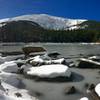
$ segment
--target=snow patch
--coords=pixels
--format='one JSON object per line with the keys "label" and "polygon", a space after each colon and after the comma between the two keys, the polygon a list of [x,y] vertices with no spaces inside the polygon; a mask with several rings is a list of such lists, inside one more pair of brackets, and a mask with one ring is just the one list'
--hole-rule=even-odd
{"label": "snow patch", "polygon": [[40,64],[42,63],[49,64],[62,64],[65,60],[66,59],[62,58],[54,60],[50,59],[47,55],[47,58],[44,54],[44,56],[36,56],[32,58],[27,59],[29,60],[31,64],[35,62],[37,63],[41,63]]}
{"label": "snow patch", "polygon": [[17,64],[13,61],[8,61],[10,62],[6,62],[0,65],[0,71],[9,72],[9,73],[12,72],[17,72],[18,68]]}
{"label": "snow patch", "polygon": [[90,100],[86,97],[84,97],[79,100]]}
{"label": "snow patch", "polygon": [[30,61],[31,64],[34,60],[34,62],[38,62],[43,63],[44,62],[43,59],[40,58],[40,56],[35,56],[32,61]]}
{"label": "snow patch", "polygon": [[51,65],[43,65],[39,67],[33,67],[28,70],[30,71],[27,71],[27,74],[30,75],[42,77],[54,78],[55,77],[61,76],[70,77],[71,73],[71,72],[68,67],[68,66],[63,65],[59,64],[55,64]]}
{"label": "snow patch", "polygon": [[95,90],[95,91],[100,98],[100,83],[96,85]]}
{"label": "snow patch", "polygon": [[88,20],[74,19],[73,19],[58,17],[52,16],[45,14],[33,14],[31,15],[25,15],[11,18],[5,19],[0,20],[0,22],[5,22],[10,21],[8,22],[13,21],[17,21],[22,20],[26,21],[24,20],[28,21],[32,21],[37,23],[44,28],[49,29],[62,30],[62,29],[66,30],[71,29],[69,30],[74,29],[78,29],[79,28],[78,25]]}
{"label": "snow patch", "polygon": [[[1,95],[3,95],[1,96],[5,98],[1,100],[39,100],[37,99],[36,98],[29,95],[27,90],[23,89],[18,89],[12,86],[11,85],[4,82],[2,82],[2,85],[5,89],[5,93],[4,94],[0,94]],[[22,96],[18,97],[17,97],[16,93],[18,93]]]}

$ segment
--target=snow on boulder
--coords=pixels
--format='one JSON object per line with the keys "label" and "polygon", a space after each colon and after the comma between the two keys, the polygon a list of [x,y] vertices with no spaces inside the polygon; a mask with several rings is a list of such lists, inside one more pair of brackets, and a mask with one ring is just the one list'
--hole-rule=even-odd
{"label": "snow on boulder", "polygon": [[4,82],[2,82],[2,86],[6,89],[5,90],[4,92],[0,92],[0,100],[39,100],[35,97],[31,96],[27,90],[23,89],[19,89],[11,85]]}
{"label": "snow on boulder", "polygon": [[30,64],[32,62],[36,62],[43,63],[44,62],[42,58],[39,57],[41,56],[35,56],[31,62],[30,60]]}
{"label": "snow on boulder", "polygon": [[39,67],[31,67],[29,71],[25,72],[27,73],[27,75],[37,76],[42,78],[46,78],[44,77],[49,78],[53,78],[61,76],[66,77],[70,78],[69,77],[71,76],[71,72],[68,67],[68,66],[63,65],[59,64],[54,64],[50,65],[43,65]]}
{"label": "snow on boulder", "polygon": [[78,66],[80,68],[100,68],[100,62],[94,61],[89,59],[81,58],[79,63]]}
{"label": "snow on boulder", "polygon": [[0,71],[11,72],[17,72],[18,68],[17,64],[13,61],[8,61],[10,62],[6,62],[0,65]]}
{"label": "snow on boulder", "polygon": [[0,56],[0,64],[4,63],[5,62],[12,61],[16,59],[20,59],[24,57],[24,55],[15,55],[17,56],[14,55],[12,56],[6,56],[4,57]]}
{"label": "snow on boulder", "polygon": [[37,65],[45,64],[43,65],[52,64],[63,64],[65,61],[65,59],[63,58],[53,60],[51,59],[46,60],[45,58],[47,57],[42,58],[44,57],[39,55],[28,59],[27,61],[34,66]]}
{"label": "snow on boulder", "polygon": [[6,57],[4,57],[0,56],[0,64],[5,62],[6,60],[5,61]]}
{"label": "snow on boulder", "polygon": [[100,82],[97,86],[96,84],[95,90],[96,94],[100,97]]}
{"label": "snow on boulder", "polygon": [[45,61],[39,56],[34,56],[36,57],[32,58],[33,59],[29,61],[30,64],[34,66],[42,65],[41,64]]}
{"label": "snow on boulder", "polygon": [[84,97],[79,100],[90,100],[86,97]]}
{"label": "snow on boulder", "polygon": [[59,58],[61,59],[52,60],[52,63],[62,64],[65,60],[64,58]]}

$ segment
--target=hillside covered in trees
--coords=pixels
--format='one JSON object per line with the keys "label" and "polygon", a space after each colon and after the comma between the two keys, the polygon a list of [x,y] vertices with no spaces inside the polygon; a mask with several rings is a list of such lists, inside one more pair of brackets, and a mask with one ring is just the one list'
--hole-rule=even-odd
{"label": "hillside covered in trees", "polygon": [[11,21],[13,22],[9,22],[4,25],[5,26],[0,27],[0,41],[3,42],[100,42],[100,22],[92,21],[88,21],[81,24],[82,27],[85,26],[87,27],[83,29],[71,30],[48,30],[43,28],[39,25],[36,23],[29,21]]}

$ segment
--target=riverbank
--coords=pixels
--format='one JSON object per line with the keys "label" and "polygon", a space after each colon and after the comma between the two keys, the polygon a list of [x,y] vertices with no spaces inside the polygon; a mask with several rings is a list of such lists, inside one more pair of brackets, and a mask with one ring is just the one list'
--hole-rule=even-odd
{"label": "riverbank", "polygon": [[[3,79],[3,81],[17,88],[18,89],[24,89],[28,91],[29,95],[35,97],[40,100],[78,100],[83,97],[87,97],[90,99],[88,100],[92,100],[91,96],[87,93],[88,86],[92,84],[98,84],[100,79],[100,69],[89,69],[91,68],[86,69],[74,68],[75,67],[71,68],[70,69],[73,75],[73,80],[69,81],[65,81],[59,82],[59,80],[57,81],[52,81],[54,80],[48,81],[43,80],[31,79],[27,78],[22,75],[14,73],[14,72],[9,74],[1,73],[0,75],[0,79]],[[100,46],[98,45],[89,45],[91,44],[86,45],[72,44],[73,45],[67,44],[63,44],[65,45],[59,44],[58,45],[56,44],[51,45],[45,44],[40,45],[46,48],[48,52],[57,51],[61,54],[60,57],[65,57],[68,62],[72,61],[77,62],[77,60],[81,57],[95,55],[99,55]],[[23,55],[17,54],[19,55],[13,55],[5,56],[3,59],[3,61],[6,57],[6,61],[12,61],[17,59],[21,59],[25,56],[22,54]],[[0,48],[3,49],[7,50],[11,52],[12,50],[16,50],[14,51],[21,49],[22,46],[18,45],[13,45],[15,46],[3,46],[3,48],[1,46]],[[66,94],[67,88],[69,88],[70,87],[75,87],[75,89],[74,93],[70,94]],[[2,61],[1,63],[3,63]]]}

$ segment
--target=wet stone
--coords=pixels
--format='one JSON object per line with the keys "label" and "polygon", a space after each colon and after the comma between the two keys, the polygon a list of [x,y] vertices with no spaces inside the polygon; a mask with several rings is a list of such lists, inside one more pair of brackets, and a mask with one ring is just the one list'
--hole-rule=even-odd
{"label": "wet stone", "polygon": [[75,86],[70,86],[66,88],[64,92],[66,94],[72,94],[76,93],[76,89]]}

